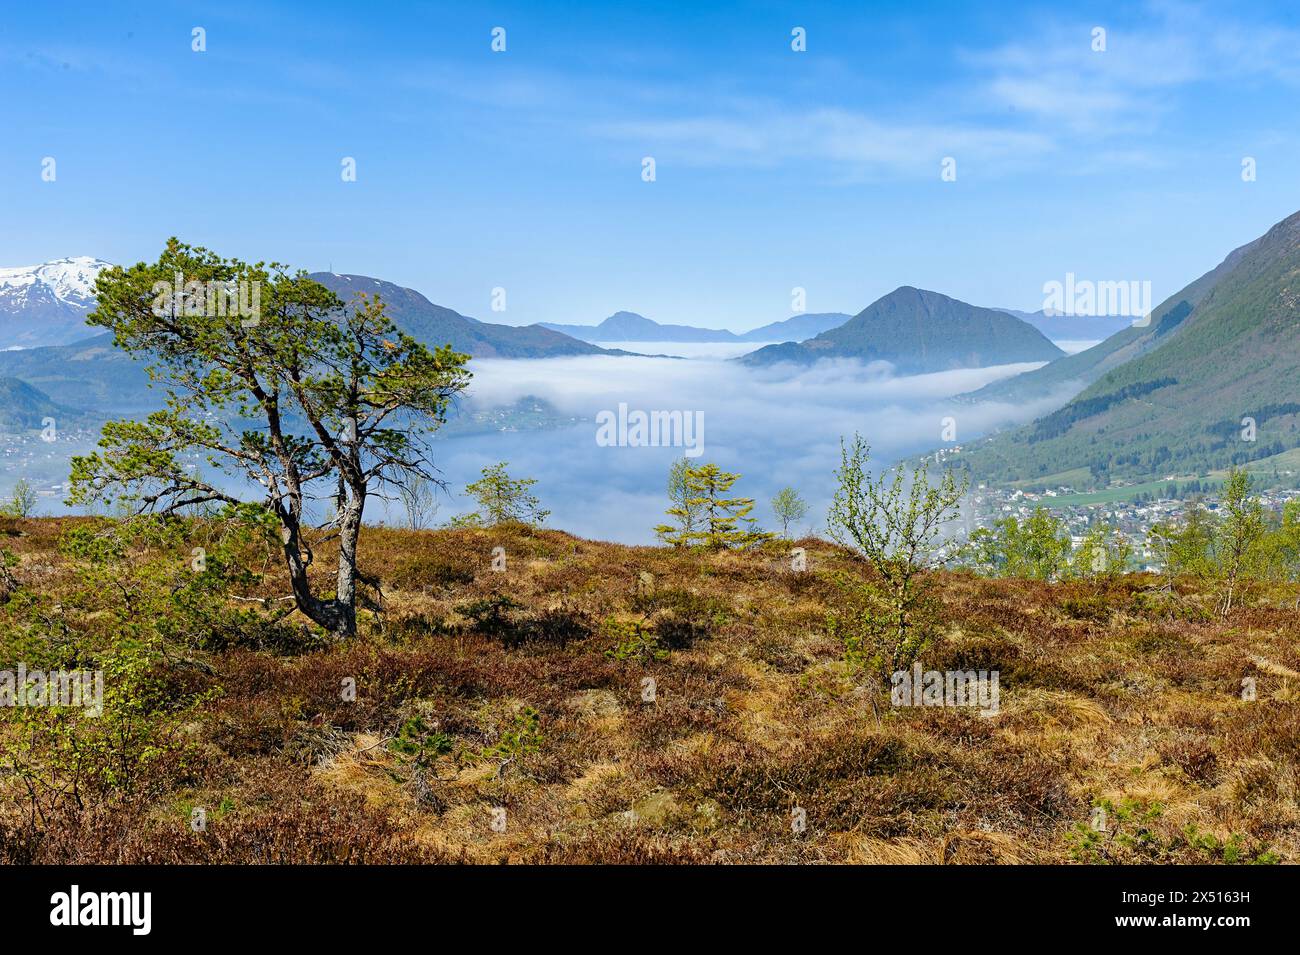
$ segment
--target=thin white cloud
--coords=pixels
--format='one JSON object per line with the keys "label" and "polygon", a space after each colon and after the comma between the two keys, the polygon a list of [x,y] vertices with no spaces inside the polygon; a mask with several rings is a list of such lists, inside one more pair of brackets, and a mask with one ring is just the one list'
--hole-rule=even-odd
{"label": "thin white cloud", "polygon": [[[1146,6],[1140,16],[1119,21],[1113,18],[1075,19],[1065,25],[1057,19],[1039,29],[1028,29],[1022,39],[987,50],[963,51],[962,58],[974,71],[987,75],[979,87],[982,97],[1081,135],[1130,135],[1135,131],[1153,133],[1161,116],[1175,107],[1178,95],[1187,87],[1206,82],[1248,82],[1260,78],[1292,84],[1300,83],[1300,32],[1249,18],[1250,9],[1211,11],[1201,4],[1157,3]],[[1093,29],[1105,29],[1105,51],[1094,50]]]}
{"label": "thin white cloud", "polygon": [[899,124],[881,121],[864,114],[842,109],[821,109],[805,112],[752,113],[744,116],[709,115],[677,119],[653,119],[599,124],[592,129],[600,135],[633,143],[678,161],[703,165],[734,164],[776,165],[793,160],[820,160],[840,165],[879,168],[935,177],[940,159],[951,154],[978,161],[1020,160],[1049,153],[1056,148],[1050,137],[1041,134],[973,125]]}
{"label": "thin white cloud", "polygon": [[[1023,26],[1016,41],[955,53],[970,74],[916,102],[903,120],[847,108],[799,109],[778,101],[709,96],[706,92],[673,103],[674,114],[593,123],[593,133],[689,164],[763,166],[820,161],[837,170],[844,182],[875,174],[931,176],[940,157],[951,156],[1006,173],[1043,160],[1068,161],[1075,171],[1157,165],[1139,144],[1158,136],[1165,116],[1190,104],[1179,97],[1196,83],[1268,80],[1300,85],[1300,31],[1197,5],[1156,3],[1116,22],[1078,19],[1064,24],[1059,17]],[[1097,25],[1106,29],[1106,51],[1094,52],[1092,31]],[[1124,146],[1096,150],[1106,140]]]}

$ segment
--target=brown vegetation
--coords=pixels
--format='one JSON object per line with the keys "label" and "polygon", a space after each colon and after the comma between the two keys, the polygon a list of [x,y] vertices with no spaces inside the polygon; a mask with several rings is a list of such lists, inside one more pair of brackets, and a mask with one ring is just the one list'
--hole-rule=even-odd
{"label": "brown vegetation", "polygon": [[[826,621],[844,591],[833,575],[869,576],[865,566],[841,548],[807,539],[808,571],[792,572],[782,543],[747,553],[625,547],[512,525],[504,528],[414,532],[367,528],[361,539],[361,576],[381,582],[352,642],[313,639],[290,617],[276,628],[232,633],[169,656],[157,674],[170,693],[194,700],[168,727],[165,758],[142,780],[48,801],[35,818],[16,775],[0,776],[0,858],[14,862],[147,862],[930,863],[1295,861],[1300,855],[1299,625],[1291,593],[1259,593],[1220,618],[1213,598],[1182,586],[1166,595],[1144,574],[1058,584],[938,572],[935,638],[920,660],[927,669],[998,669],[1002,711],[890,707],[887,689],[851,670]],[[55,545],[65,520],[17,520],[7,541],[18,587],[57,598],[73,573]],[[266,578],[242,596],[279,597],[288,591],[272,563]],[[206,832],[190,829],[195,806],[206,811]],[[492,570],[492,548],[505,548],[506,570]],[[1256,679],[1257,699],[1241,699],[1245,677]],[[1101,833],[1088,826],[1098,806],[1106,812]],[[806,830],[793,832],[798,809],[806,813]]]}

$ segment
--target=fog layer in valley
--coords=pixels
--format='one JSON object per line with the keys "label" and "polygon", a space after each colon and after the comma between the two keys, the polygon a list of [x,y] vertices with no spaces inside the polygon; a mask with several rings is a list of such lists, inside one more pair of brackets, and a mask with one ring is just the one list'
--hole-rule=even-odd
{"label": "fog layer in valley", "polygon": [[[485,465],[508,460],[511,475],[537,478],[535,490],[552,513],[546,524],[588,537],[628,543],[652,543],[654,526],[664,520],[666,474],[683,448],[599,446],[597,416],[625,404],[629,412],[678,411],[703,414],[702,452],[693,463],[714,462],[743,476],[733,491],[758,500],[754,515],[769,530],[774,523],[767,501],[784,485],[793,485],[811,502],[811,514],[799,530],[822,527],[839,459],[839,437],[861,432],[871,446],[874,465],[887,465],[907,455],[943,445],[944,417],[954,417],[958,444],[1002,426],[1024,422],[1059,406],[1069,395],[1023,405],[957,403],[951,397],[1039,365],[1021,364],[895,378],[884,363],[822,362],[810,368],[750,369],[724,359],[736,346],[636,343],[635,351],[713,356],[687,359],[589,356],[531,361],[473,360],[474,377],[465,409],[507,405],[527,396],[543,398],[576,424],[539,431],[499,432],[452,438],[437,443],[437,463],[453,494],[440,496],[439,522],[473,508],[461,492]],[[389,510],[388,520],[401,519],[396,509]]]}

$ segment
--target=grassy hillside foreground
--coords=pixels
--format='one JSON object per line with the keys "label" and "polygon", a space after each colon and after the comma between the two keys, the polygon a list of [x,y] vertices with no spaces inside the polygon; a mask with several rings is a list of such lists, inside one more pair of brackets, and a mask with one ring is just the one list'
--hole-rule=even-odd
{"label": "grassy hillside foreground", "polygon": [[[145,773],[124,764],[70,789],[33,791],[14,767],[31,763],[18,722],[0,724],[0,859],[12,862],[466,862],[931,863],[1296,861],[1300,856],[1300,672],[1300,623],[1291,594],[1262,594],[1224,620],[1212,616],[1212,600],[1188,589],[1164,595],[1151,575],[1055,585],[940,573],[937,639],[921,660],[927,669],[999,670],[1002,708],[995,717],[955,708],[897,708],[849,672],[826,621],[843,594],[833,575],[870,573],[847,552],[807,539],[808,572],[791,572],[782,544],[754,553],[693,554],[607,544],[519,528],[423,532],[369,529],[362,535],[362,569],[383,583],[382,615],[366,612],[362,637],[346,646],[285,637],[292,629],[183,635],[156,666],[158,710],[188,699],[151,741]],[[17,558],[6,616],[19,614],[21,590],[61,600],[37,611],[92,628],[116,594],[74,596],[72,560],[55,546],[72,519],[12,521],[5,545]],[[252,594],[283,595],[274,563]],[[1240,699],[1245,677],[1256,679],[1257,699]],[[506,571],[490,569],[496,546],[505,548]],[[192,831],[195,808],[206,813],[206,831]],[[798,809],[807,815],[803,833],[791,824]]]}

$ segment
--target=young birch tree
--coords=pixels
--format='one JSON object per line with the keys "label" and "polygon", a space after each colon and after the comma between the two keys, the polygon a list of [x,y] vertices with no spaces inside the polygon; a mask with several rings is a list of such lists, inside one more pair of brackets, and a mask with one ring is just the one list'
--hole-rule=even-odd
{"label": "young birch tree", "polygon": [[869,447],[858,434],[850,446],[841,441],[841,465],[836,474],[839,484],[828,515],[828,529],[833,541],[861,552],[881,577],[887,597],[889,641],[880,662],[892,670],[911,662],[924,646],[925,634],[914,626],[913,613],[925,590],[925,574],[933,567],[942,526],[957,516],[959,502],[968,485],[965,476],[960,483],[947,471],[936,486],[930,484],[925,464],[912,473],[910,483],[900,468],[891,481],[884,473],[874,479],[868,469]]}
{"label": "young birch tree", "polygon": [[771,507],[774,514],[780,522],[782,527],[782,538],[788,538],[790,524],[796,523],[804,518],[808,512],[808,504],[793,487],[788,486],[778,491],[771,501]]}
{"label": "young birch tree", "polygon": [[1230,612],[1242,582],[1255,570],[1261,544],[1266,530],[1262,504],[1250,494],[1252,484],[1249,474],[1243,469],[1234,468],[1230,473],[1222,492],[1220,518],[1215,536],[1215,546],[1222,592],[1220,608],[1221,614],[1225,616]]}

